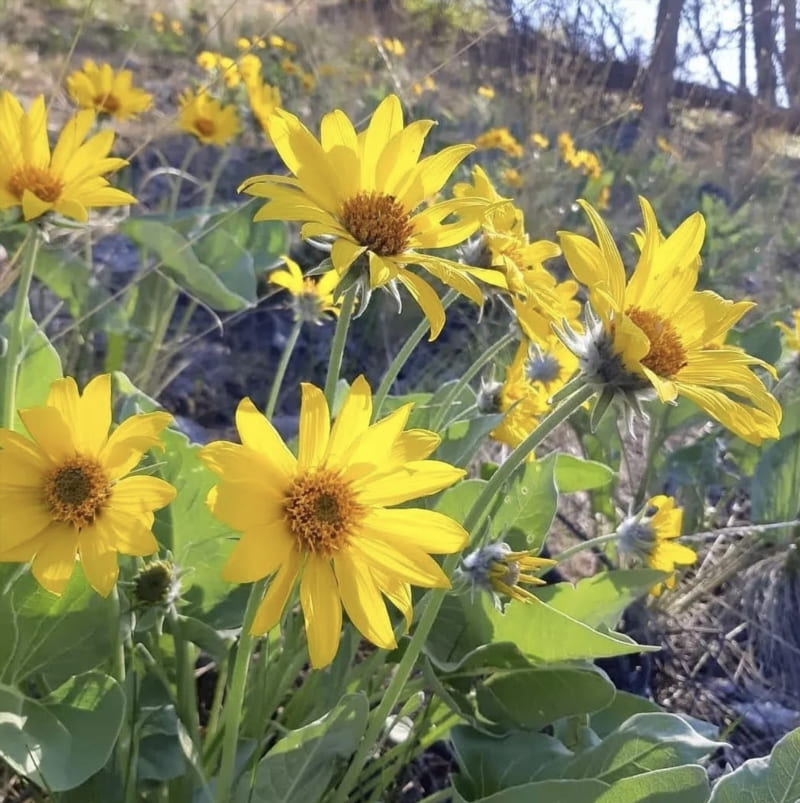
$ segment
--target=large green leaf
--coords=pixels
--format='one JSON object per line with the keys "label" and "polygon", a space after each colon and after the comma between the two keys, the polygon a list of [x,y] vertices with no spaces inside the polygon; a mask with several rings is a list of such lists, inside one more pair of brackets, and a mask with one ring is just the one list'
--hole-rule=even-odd
{"label": "large green leaf", "polygon": [[764,451],[757,465],[751,481],[752,520],[761,523],[791,520],[797,518],[800,511],[800,495],[797,490],[800,486],[800,432],[796,432],[772,445]]}
{"label": "large green leaf", "polygon": [[0,756],[16,771],[52,792],[75,788],[101,769],[109,758],[121,726],[125,705],[124,693],[114,679],[100,673],[94,672],[72,678],[43,700],[32,700],[12,687],[0,687]]}
{"label": "large green leaf", "polygon": [[462,775],[459,786],[463,793],[469,789],[470,799],[479,798],[512,787],[531,782],[540,778],[544,768],[552,763],[567,760],[573,755],[559,740],[546,734],[526,731],[515,731],[501,738],[493,737],[467,726],[459,725],[452,729],[450,735]]}
{"label": "large green leaf", "polygon": [[607,783],[614,783],[623,778],[654,770],[694,763],[721,747],[722,743],[710,740],[697,732],[680,717],[665,713],[643,713],[634,715],[595,746],[579,754],[564,766],[556,768],[554,774],[558,777],[596,778]]}
{"label": "large green leaf", "polygon": [[795,803],[800,797],[800,729],[796,729],[785,736],[776,744],[769,756],[748,760],[740,767],[724,777],[715,785],[709,803],[770,803]]}
{"label": "large green leaf", "polygon": [[213,229],[194,244],[194,249],[198,257],[203,263],[212,267],[215,273],[226,287],[251,303],[255,303],[257,298],[256,287],[257,283],[254,268],[253,256],[238,243],[225,227],[220,226]]}
{"label": "large green leaf", "polygon": [[481,415],[461,420],[447,426],[441,433],[442,441],[432,458],[462,467],[468,465],[474,457],[480,445],[489,432],[496,428],[502,419],[502,415]]}
{"label": "large green leaf", "polygon": [[690,765],[679,767],[673,767],[644,773],[622,779],[613,784],[610,789],[597,799],[596,803],[708,803],[709,785],[706,773],[701,766]]}
{"label": "large green leaf", "polygon": [[608,785],[596,780],[549,780],[524,784],[507,789],[485,797],[475,798],[465,798],[458,790],[454,790],[453,799],[454,803],[539,803],[596,803],[608,789]]}
{"label": "large green leaf", "polygon": [[596,461],[586,460],[564,453],[556,454],[555,482],[559,492],[566,493],[603,488],[612,482],[615,476],[615,472],[605,464]]}
{"label": "large green leaf", "polygon": [[634,600],[648,592],[651,587],[665,578],[665,573],[649,569],[634,569],[630,570],[613,570],[582,579],[574,586],[570,583],[559,583],[537,589],[536,596],[554,608],[591,627],[598,627],[602,625],[612,628],[617,624],[622,613]]}
{"label": "large green leaf", "polygon": [[589,720],[589,726],[599,737],[605,737],[615,730],[634,714],[643,713],[660,713],[664,710],[655,703],[643,697],[619,690],[617,690],[615,697],[611,704],[605,708],[594,713]]}
{"label": "large green leaf", "polygon": [[613,684],[599,671],[565,666],[524,668],[495,674],[479,685],[477,691],[477,702],[480,713],[487,718],[507,728],[538,730],[563,717],[588,714],[606,707],[612,702],[615,692]]}
{"label": "large green leaf", "polygon": [[[44,404],[52,381],[62,377],[61,361],[58,354],[42,330],[31,316],[29,307],[26,300],[22,328],[22,355],[18,371],[15,404],[17,410]],[[3,339],[8,339],[11,313],[9,313],[0,326],[0,367],[11,357],[7,353],[2,356],[2,347]],[[20,432],[26,432],[18,415],[15,413],[13,429]]]}
{"label": "large green leaf", "polygon": [[556,512],[558,501],[555,478],[556,455],[552,454],[541,460],[527,462],[517,471],[495,499],[489,518],[489,530],[490,540],[503,540],[517,550],[531,549],[538,552],[543,544]]}
{"label": "large green leaf", "polygon": [[368,718],[369,708],[366,696],[360,693],[345,696],[333,710],[316,722],[291,732],[278,741],[258,764],[252,792],[242,789],[236,799],[237,803],[251,800],[257,803],[315,803],[320,800],[334,778],[355,750],[365,730]]}
{"label": "large green leaf", "polygon": [[142,247],[153,253],[162,264],[160,269],[177,283],[181,288],[213,309],[223,311],[235,311],[249,306],[251,301],[226,285],[222,278],[209,266],[200,261],[194,251],[190,242],[173,227],[157,220],[139,217],[127,219],[120,224],[120,231]]}

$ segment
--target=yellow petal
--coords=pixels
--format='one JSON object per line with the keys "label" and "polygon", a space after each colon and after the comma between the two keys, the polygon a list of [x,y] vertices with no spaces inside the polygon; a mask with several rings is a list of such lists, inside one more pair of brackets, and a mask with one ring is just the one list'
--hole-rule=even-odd
{"label": "yellow petal", "polygon": [[42,406],[25,409],[19,411],[20,418],[28,431],[39,447],[52,463],[60,463],[76,454],[76,448],[73,431],[59,410],[53,407]]}
{"label": "yellow petal", "polygon": [[96,525],[101,531],[106,541],[119,553],[139,557],[153,554],[158,551],[159,546],[152,532],[152,515],[135,515],[126,511],[110,507],[103,511],[96,521]]}
{"label": "yellow petal", "polygon": [[241,531],[262,527],[270,527],[283,519],[282,495],[270,491],[265,493],[264,486],[252,481],[225,480],[210,490],[206,502],[214,517],[229,525],[233,529]]}
{"label": "yellow petal", "polygon": [[297,470],[302,473],[310,468],[319,466],[323,460],[327,449],[330,432],[330,415],[328,405],[323,392],[315,386],[309,383],[301,383],[302,397],[299,424]]}
{"label": "yellow petal", "polygon": [[4,552],[26,542],[30,541],[36,537],[52,523],[52,514],[42,502],[40,488],[32,488],[10,493],[3,492],[3,486],[0,486],[0,553]]}
{"label": "yellow petal", "polygon": [[72,576],[76,556],[78,541],[77,531],[65,524],[53,523],[46,532],[43,545],[34,558],[32,566],[32,572],[37,581],[47,590],[55,594],[61,594]]}
{"label": "yellow petal", "polygon": [[406,633],[410,629],[413,619],[413,609],[411,591],[409,584],[402,581],[392,575],[382,572],[377,567],[371,567],[370,571],[379,589],[395,606],[404,616]]}
{"label": "yellow petal", "polygon": [[300,586],[300,597],[305,623],[311,666],[316,669],[322,668],[331,663],[338,649],[342,625],[342,609],[336,579],[328,560],[311,554],[305,566]]}
{"label": "yellow petal", "polygon": [[352,623],[364,637],[374,644],[385,649],[393,649],[397,646],[391,623],[384,601],[366,564],[359,560],[348,551],[341,551],[334,557],[334,568],[343,605]]}
{"label": "yellow petal", "polygon": [[174,487],[160,478],[140,475],[124,478],[113,485],[110,503],[114,508],[122,510],[135,516],[150,512],[165,507],[175,499],[177,491]]}
{"label": "yellow petal", "polygon": [[265,577],[278,570],[280,566],[290,560],[290,555],[294,548],[294,541],[287,534],[282,523],[276,523],[269,527],[260,527],[245,531],[241,538],[237,541],[231,554],[222,569],[221,575],[223,580],[230,582],[246,583],[255,581]]}
{"label": "yellow petal", "polygon": [[359,504],[366,505],[390,506],[435,493],[450,486],[466,475],[465,471],[440,461],[427,460],[409,463],[402,467],[377,477],[367,477],[356,485]]}
{"label": "yellow petal", "polygon": [[371,426],[358,438],[353,442],[348,452],[348,461],[350,465],[372,464],[383,470],[390,457],[392,446],[403,430],[414,404],[409,403],[398,408],[375,424]]}
{"label": "yellow petal", "polygon": [[279,623],[283,611],[290,595],[300,568],[302,558],[298,550],[291,550],[287,561],[282,565],[271,581],[266,593],[257,610],[250,629],[250,634],[256,636],[265,634]]}
{"label": "yellow petal", "polygon": [[140,462],[145,452],[154,447],[164,448],[159,434],[172,422],[172,417],[169,413],[156,412],[152,413],[134,415],[125,420],[114,430],[101,450],[99,458],[109,473],[111,479],[117,479],[126,475]]}
{"label": "yellow petal", "polygon": [[238,405],[235,416],[237,429],[243,444],[263,456],[274,473],[282,478],[289,478],[296,471],[296,461],[273,426],[255,406],[249,398],[244,398]]}
{"label": "yellow petal", "polygon": [[449,588],[450,582],[436,561],[420,549],[412,545],[405,545],[401,548],[397,548],[394,542],[381,538],[378,532],[362,527],[357,537],[351,538],[350,547],[367,565],[374,565],[403,581],[418,586],[426,587]]}
{"label": "yellow petal", "polygon": [[402,433],[393,443],[389,459],[389,464],[399,466],[412,461],[424,460],[428,457],[437,449],[441,442],[441,438],[437,433],[422,429],[409,429]]}
{"label": "yellow petal", "polygon": [[332,427],[325,461],[340,461],[345,459],[354,440],[366,430],[369,425],[372,414],[372,402],[371,389],[364,376],[361,375],[354,380]]}
{"label": "yellow petal", "polygon": [[79,538],[79,552],[83,570],[87,580],[93,589],[103,597],[107,597],[115,585],[119,573],[116,551],[102,538],[93,537],[91,532],[83,531]]}
{"label": "yellow petal", "polygon": [[462,526],[446,515],[433,511],[421,509],[403,508],[405,509],[373,509],[368,512],[363,522],[364,528],[377,533],[400,550],[407,544],[433,554],[449,554],[464,549],[468,542],[469,536]]}
{"label": "yellow petal", "polygon": [[430,332],[429,341],[435,340],[441,332],[445,322],[445,313],[444,308],[438,296],[431,286],[419,277],[408,271],[402,271],[398,276],[399,281],[403,284],[420,307],[424,315],[430,323]]}

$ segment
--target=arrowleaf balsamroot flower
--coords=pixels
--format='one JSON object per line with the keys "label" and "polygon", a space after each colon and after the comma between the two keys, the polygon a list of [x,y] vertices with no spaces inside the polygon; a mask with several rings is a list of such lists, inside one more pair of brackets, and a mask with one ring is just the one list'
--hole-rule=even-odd
{"label": "arrowleaf balsamroot flower", "polygon": [[242,128],[236,107],[232,105],[223,105],[202,88],[194,92],[187,89],[180,98],[178,120],[178,125],[181,130],[194,136],[203,144],[213,144],[221,147],[226,145],[236,137]]}
{"label": "arrowleaf balsamroot flower", "polygon": [[268,282],[284,288],[292,295],[292,304],[296,318],[309,323],[322,323],[326,313],[339,316],[341,305],[334,301],[333,292],[340,279],[339,275],[333,270],[316,277],[304,276],[298,264],[287,256],[282,256],[287,269],[271,271]]}
{"label": "arrowleaf balsamroot flower", "polygon": [[106,129],[86,139],[97,118],[93,110],[80,111],[65,124],[51,154],[47,128],[47,113],[43,96],[37,96],[26,113],[20,103],[10,92],[4,91],[0,96],[0,211],[20,206],[25,221],[37,218],[50,211],[83,222],[87,221],[89,208],[132,204],[137,200],[128,193],[110,186],[103,174],[115,172],[127,164],[127,160],[108,156],[114,142],[114,132]]}
{"label": "arrowleaf balsamroot flower", "polygon": [[794,325],[794,329],[783,322],[777,322],[776,325],[784,335],[785,346],[796,354],[800,354],[800,310],[796,310],[792,313]]}
{"label": "arrowleaf balsamroot flower", "polygon": [[650,591],[655,596],[660,596],[664,586],[671,590],[676,584],[674,572],[676,565],[693,565],[697,559],[696,553],[691,549],[674,541],[681,536],[683,510],[675,505],[675,501],[671,496],[659,495],[649,499],[642,510],[638,513],[625,519],[617,530],[617,546],[620,556],[627,562],[639,560],[654,569],[674,573],[663,583],[656,584]]}
{"label": "arrowleaf balsamroot flower", "polygon": [[94,61],[88,59],[83,62],[83,69],[72,72],[66,79],[67,89],[73,101],[82,108],[93,109],[99,114],[106,114],[118,120],[124,120],[134,117],[150,108],[153,100],[152,94],[133,86],[133,77],[131,71],[125,69],[115,72],[107,62],[98,66]]}
{"label": "arrowleaf balsamroot flower", "polygon": [[[378,105],[366,130],[357,134],[351,120],[339,109],[323,116],[319,142],[296,116],[280,108],[267,120],[267,129],[274,146],[293,176],[261,175],[246,180],[239,189],[249,194],[270,199],[255,215],[254,220],[302,221],[302,237],[333,237],[331,256],[334,268],[343,276],[360,256],[367,255],[369,288],[379,288],[398,281],[407,289],[431,323],[431,340],[437,336],[446,320],[442,305],[431,285],[406,267],[416,264],[480,305],[484,299],[479,288],[458,263],[415,250],[452,246],[462,243],[479,225],[475,216],[463,218],[462,211],[487,204],[482,198],[452,199],[415,211],[440,191],[460,162],[475,148],[471,145],[454,145],[419,161],[419,155],[433,120],[418,120],[404,127],[400,100],[391,94]],[[460,217],[454,222],[445,222],[452,214]]]}
{"label": "arrowleaf balsamroot flower", "polygon": [[154,521],[153,511],[169,504],[175,496],[175,488],[159,478],[141,475],[127,476],[137,465],[147,449],[163,446],[158,436],[171,420],[170,414],[159,412],[130,416],[109,435],[111,423],[111,377],[106,373],[89,382],[81,395],[71,376],[52,383],[45,405],[20,410],[19,415],[32,440],[8,429],[0,429],[0,562],[32,562],[32,572],[37,581],[49,591],[60,595],[71,577],[77,554],[89,584],[102,596],[108,596],[118,577],[117,553],[143,557],[159,550],[151,529]]}
{"label": "arrowleaf balsamroot flower", "polygon": [[765,438],[777,438],[782,409],[753,370],[756,365],[775,375],[773,367],[724,342],[728,332],[754,304],[746,301],[733,303],[710,291],[695,291],[700,263],[699,255],[706,227],[701,213],[690,215],[667,239],[661,235],[653,209],[645,199],[640,199],[645,228],[638,238],[641,254],[632,275],[627,280],[621,256],[603,220],[587,202],[579,202],[589,217],[599,244],[571,232],[559,232],[560,244],[573,275],[588,288],[587,333],[577,336],[566,322],[563,326],[564,340],[577,354],[584,378],[602,392],[597,411],[602,411],[616,395],[626,400],[632,409],[638,409],[637,393],[654,388],[661,402],[672,402],[680,395],[688,398],[709,415],[744,440],[757,445]]}
{"label": "arrowleaf balsamroot flower", "polygon": [[297,458],[288,449],[267,419],[245,398],[237,407],[236,422],[242,445],[215,441],[202,449],[199,456],[221,480],[209,493],[208,505],[215,516],[242,534],[222,571],[223,579],[244,583],[274,575],[251,625],[251,634],[264,634],[278,623],[297,580],[313,667],[327,666],[337,653],[342,623],[342,606],[361,635],[381,648],[392,649],[397,645],[384,597],[404,614],[408,625],[412,619],[411,585],[447,588],[450,581],[430,554],[456,553],[467,544],[467,534],[459,524],[440,513],[422,509],[389,507],[440,491],[465,476],[462,470],[428,458],[440,442],[437,434],[425,430],[404,430],[412,405],[408,403],[371,426],[372,398],[368,383],[361,376],[355,380],[332,427],[324,394],[312,384],[303,384]]}

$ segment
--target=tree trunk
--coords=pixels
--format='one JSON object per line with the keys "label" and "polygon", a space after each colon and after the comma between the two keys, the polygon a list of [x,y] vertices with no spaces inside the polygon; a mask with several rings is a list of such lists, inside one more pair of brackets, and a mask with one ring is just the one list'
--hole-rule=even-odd
{"label": "tree trunk", "polygon": [[783,66],[785,83],[790,106],[794,108],[800,107],[800,29],[798,25],[796,0],[783,0],[784,44]]}
{"label": "tree trunk", "polygon": [[773,13],[771,0],[751,0],[752,8],[752,17],[753,39],[755,54],[757,85],[757,97],[761,102],[770,106],[776,105],[776,97],[777,77],[773,58],[776,47],[773,22]]}
{"label": "tree trunk", "polygon": [[643,97],[642,132],[645,142],[652,143],[661,129],[669,123],[668,104],[672,94],[673,82],[673,74],[676,66],[678,34],[684,0],[659,0],[653,49],[645,80]]}

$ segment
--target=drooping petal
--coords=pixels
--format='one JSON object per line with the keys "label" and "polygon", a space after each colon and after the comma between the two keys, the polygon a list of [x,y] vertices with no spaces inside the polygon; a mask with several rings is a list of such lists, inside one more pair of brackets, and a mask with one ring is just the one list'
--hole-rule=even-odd
{"label": "drooping petal", "polygon": [[282,564],[280,568],[270,582],[266,593],[257,610],[250,629],[250,634],[256,636],[263,635],[273,628],[279,622],[301,567],[302,555],[296,550],[291,550],[286,562]]}
{"label": "drooping petal", "polygon": [[342,610],[336,578],[328,560],[319,556],[311,555],[306,564],[300,584],[300,597],[305,623],[310,660],[313,668],[322,668],[331,663],[338,649],[342,625]]}

